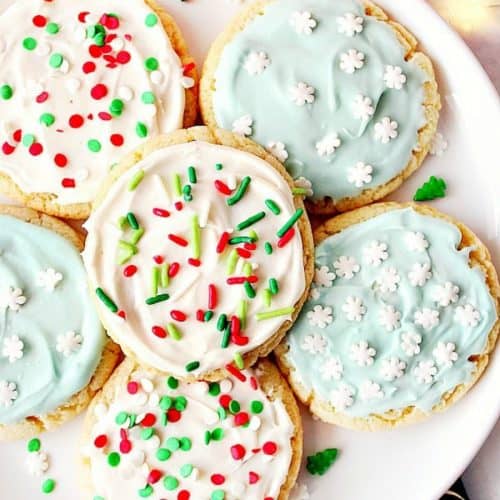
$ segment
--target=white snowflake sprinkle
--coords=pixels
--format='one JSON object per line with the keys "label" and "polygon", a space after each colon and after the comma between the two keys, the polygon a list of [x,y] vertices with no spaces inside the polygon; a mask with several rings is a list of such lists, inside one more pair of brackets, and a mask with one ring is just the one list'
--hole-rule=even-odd
{"label": "white snowflake sprinkle", "polygon": [[13,336],[5,338],[3,343],[2,356],[8,358],[9,362],[13,363],[22,358],[23,354],[24,344],[17,335],[13,335]]}
{"label": "white snowflake sprinkle", "polygon": [[380,373],[384,380],[388,381],[392,381],[403,376],[405,370],[407,366],[405,362],[396,357],[391,357],[382,360],[380,369]]}
{"label": "white snowflake sprinkle", "polygon": [[432,309],[423,307],[421,310],[417,310],[414,315],[414,324],[422,326],[426,330],[430,330],[439,324],[439,311]]}
{"label": "white snowflake sprinkle", "polygon": [[434,301],[439,305],[443,307],[446,307],[450,305],[450,303],[454,303],[458,301],[460,291],[459,287],[455,285],[451,282],[446,282],[441,286],[436,286],[433,297]]}
{"label": "white snowflake sprinkle", "polygon": [[379,288],[382,293],[393,292],[397,289],[401,279],[397,271],[394,267],[383,268],[378,277],[377,281]]}
{"label": "white snowflake sprinkle", "polygon": [[406,75],[402,72],[402,68],[398,66],[386,65],[385,70],[384,76],[383,78],[385,83],[388,88],[398,90],[402,89],[403,85],[407,79]]}
{"label": "white snowflake sprinkle", "polygon": [[327,325],[332,323],[333,319],[332,312],[332,308],[328,306],[324,307],[320,305],[317,305],[312,308],[314,309],[307,313],[307,317],[309,322],[312,326],[317,326],[322,329],[326,327]]}
{"label": "white snowflake sprinkle", "polygon": [[23,291],[19,288],[9,287],[0,294],[0,308],[7,309],[9,308],[13,311],[19,311],[20,307],[25,304],[27,299],[23,295]]}
{"label": "white snowflake sprinkle", "polygon": [[338,389],[331,391],[330,396],[330,402],[334,408],[338,411],[343,411],[352,405],[354,401],[354,390],[348,385],[344,383],[339,383]]}
{"label": "white snowflake sprinkle", "polygon": [[320,297],[320,292],[318,288],[313,287],[310,289],[309,298],[311,300],[318,300]]}
{"label": "white snowflake sprinkle", "polygon": [[26,459],[25,464],[30,475],[32,476],[39,477],[43,475],[47,471],[49,467],[48,458],[46,453],[39,451],[29,453]]}
{"label": "white snowflake sprinkle", "polygon": [[302,176],[295,179],[294,180],[294,186],[297,188],[306,190],[306,196],[310,197],[314,194],[313,192],[312,185],[311,181],[306,178]]}
{"label": "white snowflake sprinkle", "polygon": [[318,155],[322,157],[325,156],[331,156],[335,151],[341,144],[341,140],[336,132],[333,132],[328,134],[322,139],[315,144],[316,149]]}
{"label": "white snowflake sprinkle", "polygon": [[391,305],[385,305],[380,309],[379,316],[379,320],[381,325],[389,332],[394,330],[400,326],[401,313],[397,310]]}
{"label": "white snowflake sprinkle", "polygon": [[333,357],[335,358],[330,358],[321,365],[320,370],[323,379],[328,381],[335,380],[341,380],[343,373],[343,365],[339,358]]}
{"label": "white snowflake sprinkle", "polygon": [[431,142],[430,149],[430,154],[437,156],[442,156],[448,147],[448,142],[445,138],[442,133],[436,132]]}
{"label": "white snowflake sprinkle", "polygon": [[420,353],[420,345],[422,341],[421,335],[416,333],[410,332],[403,332],[401,336],[401,348],[407,356],[412,357]]}
{"label": "white snowflake sprinkle", "polygon": [[270,61],[266,53],[262,51],[257,52],[253,51],[248,54],[244,64],[244,68],[248,73],[250,75],[254,76],[263,73],[266,68],[270,65]]}
{"label": "white snowflake sprinkle", "polygon": [[314,282],[316,284],[319,286],[330,288],[337,275],[333,272],[331,272],[327,266],[322,266],[315,269]]}
{"label": "white snowflake sprinkle", "polygon": [[364,341],[359,342],[351,345],[350,350],[350,359],[357,363],[360,366],[369,366],[373,364],[374,360],[374,356],[376,355],[376,351],[373,347],[369,346],[368,342]]}
{"label": "white snowflake sprinkle", "polygon": [[360,398],[363,400],[377,399],[381,399],[384,397],[384,393],[379,384],[373,381],[369,380],[365,380],[361,385],[359,390]]}
{"label": "white snowflake sprinkle", "polygon": [[432,276],[431,267],[429,263],[424,263],[422,264],[418,263],[414,263],[412,270],[408,274],[408,278],[412,286],[417,287],[423,287],[426,283]]}
{"label": "white snowflake sprinkle", "polygon": [[340,57],[340,62],[339,66],[341,70],[348,74],[353,74],[357,70],[362,68],[364,64],[365,55],[355,49],[349,49],[347,53],[342,53]]}
{"label": "white snowflake sprinkle", "polygon": [[0,384],[0,406],[7,408],[11,406],[18,396],[17,387],[14,382],[9,382],[1,379]]}
{"label": "white snowflake sprinkle", "polygon": [[457,306],[455,313],[455,318],[462,326],[467,327],[476,327],[481,319],[480,313],[470,304],[466,304],[463,306]]}
{"label": "white snowflake sprinkle", "polygon": [[354,184],[357,188],[361,187],[366,184],[369,184],[372,180],[373,167],[363,162],[357,162],[355,166],[348,169],[347,174],[347,179],[349,183]]}
{"label": "white snowflake sprinkle", "polygon": [[362,32],[364,19],[363,18],[352,13],[346,13],[345,15],[337,17],[338,31],[339,33],[344,34],[349,37],[352,37]]}
{"label": "white snowflake sprinkle", "polygon": [[266,150],[274,156],[281,162],[284,163],[288,159],[289,155],[285,147],[284,143],[280,142],[270,141],[267,144]]}
{"label": "white snowflake sprinkle", "polygon": [[363,250],[363,254],[365,262],[373,266],[378,267],[384,261],[388,258],[388,248],[386,243],[379,243],[378,241],[374,240],[367,245]]}
{"label": "white snowflake sprinkle", "polygon": [[372,104],[372,100],[368,97],[358,94],[355,98],[353,104],[353,114],[356,119],[367,120],[373,115],[375,110]]}
{"label": "white snowflake sprinkle", "polygon": [[446,367],[451,367],[458,358],[458,354],[456,352],[456,347],[454,343],[450,342],[445,343],[440,341],[435,348],[432,353],[438,365]]}
{"label": "white snowflake sprinkle", "polygon": [[415,251],[420,253],[424,252],[429,247],[429,243],[426,239],[424,234],[420,232],[410,232],[406,234],[405,240],[407,248],[411,251]]}
{"label": "white snowflake sprinkle", "polygon": [[307,485],[303,483],[299,483],[297,482],[294,486],[290,493],[290,496],[289,500],[310,500],[310,496],[308,490]]}
{"label": "white snowflake sprinkle", "polygon": [[315,96],[315,89],[311,86],[304,82],[298,82],[296,85],[290,88],[290,97],[293,102],[298,106],[302,106],[306,104],[306,103],[310,104],[314,102]]}
{"label": "white snowflake sprinkle", "polygon": [[233,133],[244,136],[250,136],[252,133],[253,120],[251,116],[247,114],[235,120],[232,125],[232,129]]}
{"label": "white snowflake sprinkle", "polygon": [[316,20],[312,17],[311,13],[307,11],[303,11],[301,12],[297,11],[293,12],[290,18],[290,24],[295,30],[298,34],[305,35],[310,35],[317,24]]}
{"label": "white snowflake sprinkle", "polygon": [[56,350],[61,353],[66,357],[68,357],[80,349],[83,338],[81,335],[76,333],[73,331],[69,331],[64,334],[58,335],[56,341]]}
{"label": "white snowflake sprinkle", "polygon": [[45,288],[45,290],[49,292],[53,292],[55,288],[58,284],[63,278],[62,273],[58,272],[52,268],[48,268],[39,272],[37,276],[36,281],[37,286]]}
{"label": "white snowflake sprinkle", "polygon": [[414,370],[414,374],[416,379],[418,383],[423,384],[429,384],[433,382],[434,378],[437,373],[437,369],[433,360],[427,360],[425,361],[420,361]]}
{"label": "white snowflake sprinkle", "polygon": [[351,256],[340,256],[334,263],[334,267],[336,271],[336,276],[346,279],[352,279],[355,273],[359,272],[360,267],[357,263],[355,258]]}
{"label": "white snowflake sprinkle", "polygon": [[313,355],[318,354],[322,354],[326,351],[327,343],[325,337],[319,334],[310,334],[304,337],[301,348],[305,351]]}
{"label": "white snowflake sprinkle", "polygon": [[360,322],[366,312],[366,308],[363,304],[362,300],[358,297],[348,296],[344,304],[342,306],[342,310],[346,313],[347,320]]}
{"label": "white snowflake sprinkle", "polygon": [[374,130],[374,135],[375,139],[379,141],[383,144],[387,144],[393,139],[395,139],[398,135],[397,128],[398,130],[398,123],[389,117],[383,117],[380,122],[375,123]]}

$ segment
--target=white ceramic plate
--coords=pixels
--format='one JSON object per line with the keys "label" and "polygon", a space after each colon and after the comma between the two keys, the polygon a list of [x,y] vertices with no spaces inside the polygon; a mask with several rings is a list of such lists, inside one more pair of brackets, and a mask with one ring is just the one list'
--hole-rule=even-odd
{"label": "white ceramic plate", "polygon": [[[315,422],[304,412],[305,436],[305,456],[325,447],[338,447],[342,451],[338,461],[325,476],[318,478],[302,473],[301,482],[307,484],[312,500],[403,500],[430,500],[439,498],[463,471],[481,446],[500,414],[500,394],[497,387],[500,376],[500,357],[497,352],[483,378],[464,399],[444,414],[432,418],[426,423],[390,432],[368,433],[349,431]],[[463,43],[423,0],[379,0],[379,4],[416,34],[425,49],[436,63],[444,106],[440,128],[449,143],[449,150],[441,157],[429,157],[423,167],[390,199],[409,200],[418,187],[431,175],[440,175],[448,181],[448,197],[433,204],[438,208],[459,218],[472,228],[490,248],[496,267],[500,268],[500,199],[499,139],[500,125],[500,103],[497,95],[479,64]],[[183,29],[192,51],[200,64],[211,41],[240,6],[237,1],[221,0],[162,0],[163,5],[173,14]],[[57,482],[57,488],[50,497],[55,500],[77,499],[78,484],[76,461],[81,421],[80,417],[56,432],[41,436],[43,449],[49,454],[51,465],[49,473]],[[0,498],[7,500],[24,500],[43,497],[40,488],[41,481],[28,476],[23,465],[26,457],[25,442],[0,445]]]}

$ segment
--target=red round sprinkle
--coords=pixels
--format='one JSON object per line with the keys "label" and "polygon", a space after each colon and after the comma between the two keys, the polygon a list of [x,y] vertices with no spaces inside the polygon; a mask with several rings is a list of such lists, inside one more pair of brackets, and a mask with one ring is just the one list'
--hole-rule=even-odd
{"label": "red round sprinkle", "polygon": [[70,178],[63,178],[61,182],[62,186],[66,188],[74,188],[76,184],[74,179]]}
{"label": "red round sprinkle", "polygon": [[156,469],[152,469],[154,470],[151,470],[148,476],[148,483],[150,484],[154,484],[158,482],[161,478],[163,474],[162,473],[162,472]]}
{"label": "red round sprinkle", "polygon": [[249,472],[249,484],[254,484],[258,482],[259,481],[260,477],[256,472],[250,471]]}
{"label": "red round sprinkle", "polygon": [[94,62],[90,61],[83,63],[82,69],[85,74],[88,74],[94,72],[96,69],[96,65]]}
{"label": "red round sprinkle", "polygon": [[170,265],[168,273],[169,277],[173,278],[174,277],[176,276],[180,268],[180,264],[176,262],[175,262]]}
{"label": "red round sprinkle", "polygon": [[155,425],[157,419],[155,415],[151,413],[146,413],[142,421],[141,422],[141,426],[144,427],[151,427]]}
{"label": "red round sprinkle", "polygon": [[224,484],[225,481],[225,477],[221,474],[213,474],[211,477],[211,479],[212,483],[216,485],[220,485]]}
{"label": "red round sprinkle", "polygon": [[156,336],[160,338],[165,338],[167,335],[167,333],[165,329],[159,326],[153,326],[152,329],[152,333]]}
{"label": "red round sprinkle", "polygon": [[245,457],[246,452],[245,448],[240,444],[236,444],[238,445],[233,445],[230,450],[232,456],[234,460],[241,460]]}
{"label": "red round sprinkle", "polygon": [[180,420],[182,415],[181,416],[181,412],[177,410],[172,408],[173,409],[169,409],[167,413],[167,417],[168,421],[174,423]]}
{"label": "red round sprinkle", "polygon": [[164,257],[160,255],[156,255],[152,257],[156,264],[162,264],[164,261]]}
{"label": "red round sprinkle", "polygon": [[115,34],[108,34],[105,38],[105,43],[108,44],[110,43],[117,38],[117,35]]}
{"label": "red round sprinkle", "polygon": [[176,321],[180,321],[181,322],[185,321],[187,317],[186,314],[181,311],[177,310],[172,310],[170,313],[171,317]]}
{"label": "red round sprinkle", "polygon": [[241,413],[236,414],[234,418],[234,423],[235,421],[236,426],[240,426],[244,425],[248,423],[250,419],[248,413],[244,412],[239,412]]}
{"label": "red round sprinkle", "polygon": [[227,408],[229,407],[229,403],[230,404],[232,399],[230,395],[228,394],[224,394],[219,397],[219,403],[220,403],[222,407]]}
{"label": "red round sprinkle", "polygon": [[21,129],[17,129],[13,134],[13,137],[14,141],[19,142],[21,141],[22,137],[22,131]]}
{"label": "red round sprinkle", "polygon": [[15,151],[15,147],[11,145],[7,142],[4,142],[2,145],[2,151],[5,155],[9,155],[13,153]]}
{"label": "red round sprinkle", "polygon": [[97,58],[101,57],[101,56],[103,52],[101,47],[97,45],[93,44],[89,46],[89,53],[92,57]]}
{"label": "red round sprinkle", "polygon": [[56,154],[54,158],[54,162],[56,165],[57,166],[61,168],[65,167],[68,163],[68,161],[67,157],[63,154],[59,154],[61,153],[57,154]]}
{"label": "red round sprinkle", "polygon": [[121,51],[117,53],[116,60],[121,64],[126,64],[131,60],[131,56],[129,52],[125,51]]}
{"label": "red round sprinkle", "polygon": [[120,134],[113,134],[110,136],[110,140],[111,144],[117,147],[119,147],[123,145],[124,141],[124,139],[122,135]]}
{"label": "red round sprinkle", "polygon": [[35,27],[41,28],[45,27],[47,23],[47,19],[43,16],[41,15],[37,15],[33,17],[32,21]]}
{"label": "red round sprinkle", "polygon": [[126,315],[125,311],[121,310],[119,310],[116,314],[120,317],[124,319],[126,319]]}
{"label": "red round sprinkle", "polygon": [[170,212],[169,212],[166,210],[159,208],[153,208],[153,214],[160,217],[164,217],[165,218],[170,216]]}
{"label": "red round sprinkle", "polygon": [[30,146],[29,150],[30,154],[34,156],[38,156],[43,153],[43,146],[39,143],[34,143]]}
{"label": "red round sprinkle", "polygon": [[49,96],[48,92],[45,91],[41,93],[36,97],[36,102],[40,104],[45,102],[48,100]]}
{"label": "red round sprinkle", "polygon": [[119,27],[120,23],[118,18],[114,16],[109,16],[105,14],[101,17],[101,23],[109,29],[116,29]]}
{"label": "red round sprinkle", "polygon": [[123,275],[126,277],[131,277],[136,273],[138,269],[137,266],[133,265],[129,265],[125,267],[123,271]]}
{"label": "red round sprinkle", "polygon": [[275,442],[271,441],[265,442],[262,448],[264,453],[268,455],[273,455],[275,454],[277,450],[277,446]]}
{"label": "red round sprinkle", "polygon": [[132,442],[127,439],[125,439],[121,441],[119,446],[120,450],[121,453],[125,454],[129,453],[132,449]]}
{"label": "red round sprinkle", "polygon": [[178,493],[177,498],[177,500],[190,500],[190,492],[186,490],[182,490]]}
{"label": "red round sprinkle", "polygon": [[183,209],[183,205],[181,201],[178,201],[174,203],[174,205],[176,209],[176,210],[181,211]]}
{"label": "red round sprinkle", "polygon": [[99,111],[98,116],[102,121],[108,121],[112,120],[112,116],[110,113],[106,112],[100,112]]}
{"label": "red round sprinkle", "polygon": [[125,34],[124,37],[127,41],[132,41],[133,37],[129,34]]}
{"label": "red round sprinkle", "polygon": [[75,115],[70,116],[69,120],[69,124],[71,128],[80,128],[84,123],[84,117],[78,114],[73,114]]}
{"label": "red round sprinkle", "polygon": [[274,498],[272,497],[265,497],[264,500],[274,500]]}
{"label": "red round sprinkle", "polygon": [[139,385],[138,383],[134,381],[130,381],[127,385],[127,390],[129,394],[135,394],[137,393],[139,389]]}
{"label": "red round sprinkle", "polygon": [[103,84],[96,84],[91,90],[91,95],[93,99],[99,100],[103,98],[108,94],[108,90],[107,87]]}
{"label": "red round sprinkle", "polygon": [[84,23],[86,22],[86,18],[89,13],[88,11],[84,11],[86,12],[81,12],[78,14],[78,18],[79,22]]}
{"label": "red round sprinkle", "polygon": [[96,437],[94,441],[94,444],[96,448],[103,448],[107,445],[108,441],[108,440],[107,436],[103,434]]}

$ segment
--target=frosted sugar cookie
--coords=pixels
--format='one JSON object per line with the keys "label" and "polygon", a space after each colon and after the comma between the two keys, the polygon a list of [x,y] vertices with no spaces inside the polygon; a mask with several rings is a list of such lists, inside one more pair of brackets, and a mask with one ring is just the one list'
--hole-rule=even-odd
{"label": "frosted sugar cookie", "polygon": [[279,162],[253,142],[224,131],[211,131],[204,127],[197,127],[152,140],[114,169],[111,181],[104,189],[86,226],[88,231],[84,259],[91,285],[98,297],[98,310],[111,335],[127,353],[144,364],[180,377],[219,379],[225,375],[224,367],[232,372],[254,363],[258,357],[267,355],[279,342],[297,315],[306,296],[313,272],[313,242],[301,197],[292,195],[291,180]]}
{"label": "frosted sugar cookie", "polygon": [[83,245],[81,237],[61,221],[28,209],[0,205],[0,440],[21,438],[55,427],[84,409],[112,372],[119,358],[119,349],[106,339],[87,287],[86,277],[79,253]]}
{"label": "frosted sugar cookie", "polygon": [[245,380],[230,377],[218,383],[195,382],[188,384],[135,365],[132,360],[127,358],[89,408],[85,425],[83,455],[83,481],[90,498],[129,500],[138,498],[191,500],[204,499],[286,500],[297,476],[302,452],[302,430],[299,411],[290,389],[275,367],[268,361],[260,361],[255,370],[243,372]]}
{"label": "frosted sugar cookie", "polygon": [[261,0],[251,4],[235,18],[213,44],[204,66],[200,94],[201,109],[206,125],[221,127],[252,138],[264,146],[285,165],[304,194],[310,195],[308,208],[317,213],[344,212],[382,198],[395,189],[421,164],[427,153],[437,126],[440,102],[432,65],[427,56],[417,50],[417,41],[405,28],[393,21],[378,7],[368,1],[343,0]]}
{"label": "frosted sugar cookie", "polygon": [[14,3],[0,13],[0,191],[30,207],[55,215],[71,218],[86,218],[98,189],[113,163],[151,136],[192,125],[196,117],[196,71],[181,34],[171,17],[149,0],[56,0],[50,1],[22,0]]}
{"label": "frosted sugar cookie", "polygon": [[407,204],[385,203],[366,207],[332,219],[316,230],[315,237],[317,244],[315,282],[310,298],[286,340],[277,348],[279,363],[299,397],[324,421],[355,428],[373,430],[421,420],[434,412],[444,410],[466,393],[482,374],[494,349],[500,326],[498,319],[500,288],[488,251],[473,233],[461,223],[429,207]]}

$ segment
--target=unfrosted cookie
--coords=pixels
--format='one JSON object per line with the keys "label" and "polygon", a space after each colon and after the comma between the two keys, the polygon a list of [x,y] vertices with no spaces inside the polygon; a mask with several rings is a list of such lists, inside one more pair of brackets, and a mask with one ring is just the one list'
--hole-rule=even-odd
{"label": "unfrosted cookie", "polygon": [[296,180],[298,187],[309,199],[308,207],[315,213],[343,212],[382,198],[395,189],[421,164],[427,153],[437,126],[440,104],[433,68],[427,56],[417,50],[417,41],[405,28],[391,20],[381,9],[368,1],[348,0],[261,0],[254,3],[236,17],[212,45],[203,70],[200,97],[201,110],[206,124],[225,128],[252,138],[264,146],[281,161]]}
{"label": "unfrosted cookie", "polygon": [[488,251],[473,233],[461,223],[429,207],[408,204],[384,203],[357,210],[332,219],[316,230],[316,261],[315,284],[308,301],[288,337],[277,349],[279,363],[299,397],[322,420],[344,426],[372,430],[422,420],[434,412],[444,410],[465,394],[484,372],[496,342],[500,325],[498,318],[500,287]]}
{"label": "unfrosted cookie", "polygon": [[32,208],[67,218],[86,218],[98,189],[113,163],[150,137],[194,124],[196,116],[196,71],[181,34],[172,18],[150,0],[55,0],[50,2],[35,0],[23,0],[14,3],[0,14],[0,191]]}
{"label": "unfrosted cookie", "polygon": [[55,427],[84,409],[112,372],[119,358],[119,349],[112,342],[107,341],[86,285],[86,277],[79,253],[83,245],[81,237],[67,225],[58,220],[28,209],[0,205],[0,440],[18,439]]}
{"label": "unfrosted cookie", "polygon": [[270,361],[260,361],[256,369],[242,372],[243,380],[231,377],[218,383],[196,382],[188,384],[136,365],[128,358],[116,372],[90,407],[85,424],[83,443],[83,485],[90,499],[123,500],[142,498],[191,500],[204,499],[286,500],[298,474],[302,452],[302,429],[299,411],[289,387]]}
{"label": "unfrosted cookie", "polygon": [[292,195],[290,178],[279,162],[253,142],[225,131],[211,131],[205,127],[196,127],[153,140],[133,154],[114,170],[110,182],[106,185],[86,226],[88,236],[83,256],[92,288],[96,291],[99,312],[110,334],[127,353],[144,364],[180,377],[218,379],[225,376],[224,368],[233,371],[252,364],[261,356],[265,356],[277,345],[296,317],[306,296],[313,273],[313,241],[301,197]]}

